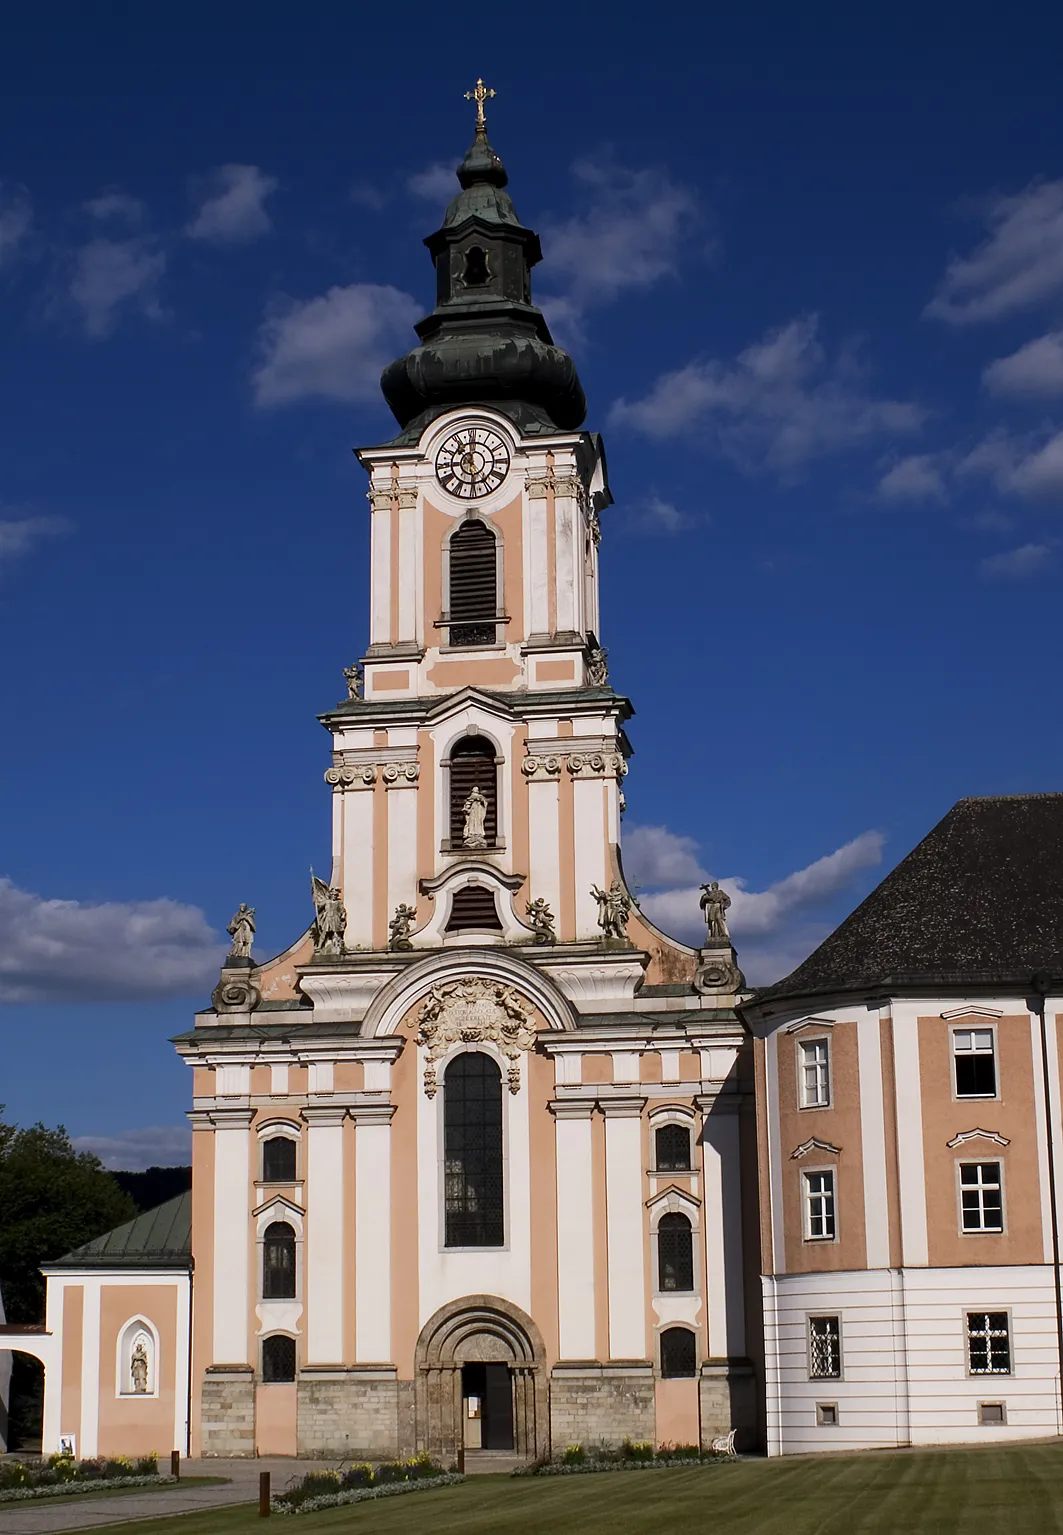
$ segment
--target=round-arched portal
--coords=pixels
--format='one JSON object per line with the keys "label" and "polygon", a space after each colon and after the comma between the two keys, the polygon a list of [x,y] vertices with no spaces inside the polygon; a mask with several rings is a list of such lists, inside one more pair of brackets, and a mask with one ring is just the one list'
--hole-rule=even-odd
{"label": "round-arched portal", "polygon": [[440,1308],[423,1327],[415,1351],[417,1436],[418,1448],[449,1463],[468,1442],[466,1427],[470,1401],[477,1400],[483,1413],[487,1439],[478,1448],[505,1450],[529,1459],[549,1455],[549,1431],[545,1349],[539,1329],[526,1312],[499,1297],[482,1295],[465,1297]]}

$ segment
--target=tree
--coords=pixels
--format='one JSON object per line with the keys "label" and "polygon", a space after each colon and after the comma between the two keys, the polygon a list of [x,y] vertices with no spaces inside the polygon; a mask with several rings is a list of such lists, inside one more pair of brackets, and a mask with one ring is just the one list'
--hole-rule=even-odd
{"label": "tree", "polygon": [[136,1205],[93,1155],[75,1150],[64,1127],[49,1128],[40,1123],[24,1129],[0,1120],[0,1282],[8,1323],[35,1323],[44,1321],[45,1282],[38,1268],[137,1215]]}

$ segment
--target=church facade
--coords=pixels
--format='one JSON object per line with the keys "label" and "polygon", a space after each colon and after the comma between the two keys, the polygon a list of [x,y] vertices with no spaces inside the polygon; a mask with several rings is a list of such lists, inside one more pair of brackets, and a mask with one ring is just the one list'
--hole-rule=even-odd
{"label": "church facade", "polygon": [[193,1191],[48,1266],[47,1323],[3,1338],[46,1362],[45,1450],[380,1458],[426,1451],[449,1462],[461,1449],[534,1458],[605,1440],[709,1445],[722,1435],[773,1454],[1058,1433],[1063,1339],[1057,1165],[1062,1165],[1057,1002],[1063,970],[1063,795],[963,802],[790,978],[756,992],[745,986],[727,930],[727,897],[714,883],[703,888],[704,944],[694,949],[658,931],[629,895],[620,852],[631,703],[613,687],[600,637],[598,549],[611,500],[602,441],[584,428],[585,402],[576,370],[530,299],[538,237],[520,223],[486,132],[477,86],[478,129],[441,228],[426,241],[436,272],[436,308],[417,326],[419,344],[382,376],[399,435],[358,453],[369,482],[370,630],[362,662],[346,668],[347,697],[320,717],[331,741],[320,793],[331,802],[332,867],[309,881],[314,921],[285,952],[265,962],[254,956],[254,909],[242,905],[212,1003],[174,1043],[192,1073]]}

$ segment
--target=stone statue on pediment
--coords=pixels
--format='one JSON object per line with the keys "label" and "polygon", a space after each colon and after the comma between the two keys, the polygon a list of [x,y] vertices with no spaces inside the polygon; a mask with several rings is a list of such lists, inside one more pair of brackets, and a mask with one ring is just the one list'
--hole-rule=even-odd
{"label": "stone statue on pediment", "polygon": [[731,897],[720,886],[718,881],[714,880],[701,886],[702,893],[700,901],[700,907],[705,917],[707,928],[707,936],[710,941],[730,941],[726,913],[731,904]]}
{"label": "stone statue on pediment", "polygon": [[230,957],[238,959],[250,959],[255,930],[255,908],[251,908],[245,903],[241,903],[226,930],[232,938]]}
{"label": "stone statue on pediment", "polygon": [[314,875],[311,869],[311,884],[315,915],[312,931],[315,956],[341,956],[345,951],[346,912],[339,889],[331,886]]}
{"label": "stone statue on pediment", "polygon": [[598,923],[606,940],[625,941],[627,937],[626,929],[630,914],[632,901],[618,879],[614,879],[608,890],[602,890],[596,886],[591,886],[591,892],[598,905]]}

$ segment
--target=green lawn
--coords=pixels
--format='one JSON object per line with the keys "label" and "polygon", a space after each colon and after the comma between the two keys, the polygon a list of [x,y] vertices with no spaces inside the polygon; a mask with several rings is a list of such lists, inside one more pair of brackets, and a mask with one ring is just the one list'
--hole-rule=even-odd
{"label": "green lawn", "polygon": [[[283,1528],[292,1532],[349,1531],[353,1535],[407,1535],[411,1527],[470,1535],[564,1535],[567,1531],[612,1535],[780,1535],[1044,1535],[1063,1534],[1063,1442],[1012,1447],[903,1452],[728,1463],[708,1468],[539,1478],[472,1477],[463,1485],[284,1519]],[[136,1535],[221,1535],[260,1527],[255,1508],[245,1506],[137,1523]]]}

